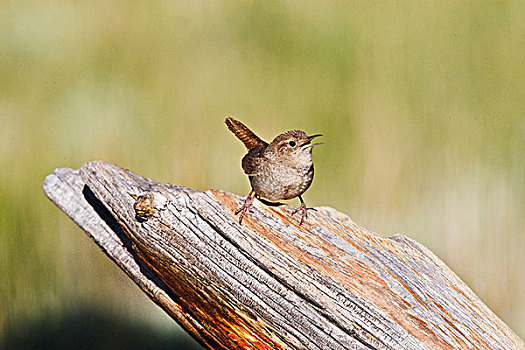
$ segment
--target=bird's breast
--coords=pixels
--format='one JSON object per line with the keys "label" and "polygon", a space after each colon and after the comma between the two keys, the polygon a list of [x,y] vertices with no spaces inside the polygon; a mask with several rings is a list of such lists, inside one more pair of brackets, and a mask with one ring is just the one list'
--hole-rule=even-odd
{"label": "bird's breast", "polygon": [[251,175],[249,174],[252,187],[255,193],[260,196],[272,201],[291,199],[300,195],[306,191],[312,182],[313,176],[313,165],[311,162],[302,167],[297,167],[284,163],[267,161],[260,163],[258,169]]}

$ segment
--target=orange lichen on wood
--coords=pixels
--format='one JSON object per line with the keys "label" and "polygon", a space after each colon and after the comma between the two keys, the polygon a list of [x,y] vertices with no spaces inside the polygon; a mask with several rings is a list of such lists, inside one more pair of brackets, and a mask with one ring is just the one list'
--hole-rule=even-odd
{"label": "orange lichen on wood", "polygon": [[[406,261],[413,261],[418,254],[408,256],[414,251],[404,245],[361,228],[350,219],[335,222],[332,218],[323,215],[313,210],[309,212],[308,220],[299,228],[297,220],[291,216],[292,208],[284,205],[275,207],[259,204],[254,206],[271,216],[282,225],[289,227],[287,234],[271,230],[267,223],[258,222],[259,215],[253,217],[248,213],[243,224],[246,230],[251,230],[271,243],[284,254],[309,268],[314,269],[375,306],[387,315],[409,333],[431,347],[437,346],[442,349],[453,349],[459,347],[468,347],[465,339],[472,339],[477,346],[484,348],[488,345],[476,334],[465,334],[461,329],[471,329],[464,326],[460,329],[454,325],[460,323],[437,301],[425,293],[425,299],[411,288],[397,275],[391,271],[387,264],[381,267],[402,289],[393,288],[392,282],[387,282],[375,266],[355,257],[362,256],[372,261],[380,254],[397,259],[402,264],[406,263],[414,278],[424,281],[420,273]],[[416,304],[427,312],[437,315],[441,319],[449,334],[448,341],[438,334],[439,328],[432,322],[427,322],[413,311]],[[220,191],[210,191],[217,201],[233,214],[235,210],[241,203],[238,199]],[[351,246],[359,254],[350,254],[339,245],[327,240],[315,231],[321,226],[333,235]],[[306,250],[301,247],[315,247],[317,253],[312,254],[313,250]],[[412,302],[401,295],[411,295]],[[343,214],[332,217],[344,218]],[[296,239],[289,239],[292,234]]]}

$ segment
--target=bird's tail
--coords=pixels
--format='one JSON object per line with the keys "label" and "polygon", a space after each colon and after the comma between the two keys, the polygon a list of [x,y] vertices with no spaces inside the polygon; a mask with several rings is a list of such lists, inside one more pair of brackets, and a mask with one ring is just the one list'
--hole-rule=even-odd
{"label": "bird's tail", "polygon": [[227,117],[225,122],[229,130],[233,132],[244,144],[248,150],[249,150],[258,146],[263,146],[268,144],[256,135],[241,122],[236,120],[231,117]]}

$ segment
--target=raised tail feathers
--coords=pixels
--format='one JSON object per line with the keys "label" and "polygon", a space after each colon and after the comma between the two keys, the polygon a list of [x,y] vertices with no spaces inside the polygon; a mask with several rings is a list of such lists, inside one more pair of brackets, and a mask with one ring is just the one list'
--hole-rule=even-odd
{"label": "raised tail feathers", "polygon": [[264,146],[268,144],[256,135],[241,122],[236,120],[231,117],[226,117],[225,122],[229,130],[233,132],[243,143],[246,147],[249,150],[258,146]]}

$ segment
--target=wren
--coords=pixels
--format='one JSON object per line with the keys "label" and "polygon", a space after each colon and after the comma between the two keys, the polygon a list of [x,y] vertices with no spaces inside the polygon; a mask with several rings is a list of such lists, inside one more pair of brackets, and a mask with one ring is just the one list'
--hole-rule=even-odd
{"label": "wren", "polygon": [[295,209],[291,215],[301,211],[300,227],[307,216],[307,207],[301,196],[311,185],[314,174],[314,168],[312,160],[312,146],[322,144],[310,142],[315,138],[323,135],[319,134],[309,136],[302,130],[291,130],[276,136],[270,144],[261,139],[242,123],[228,116],[225,121],[228,127],[244,144],[249,152],[242,158],[242,168],[249,178],[251,186],[251,190],[242,207],[237,210],[235,214],[240,214],[239,223],[241,224],[244,216],[252,204],[254,197],[260,198],[262,197],[270,201],[288,200],[298,197],[300,201],[300,207]]}

